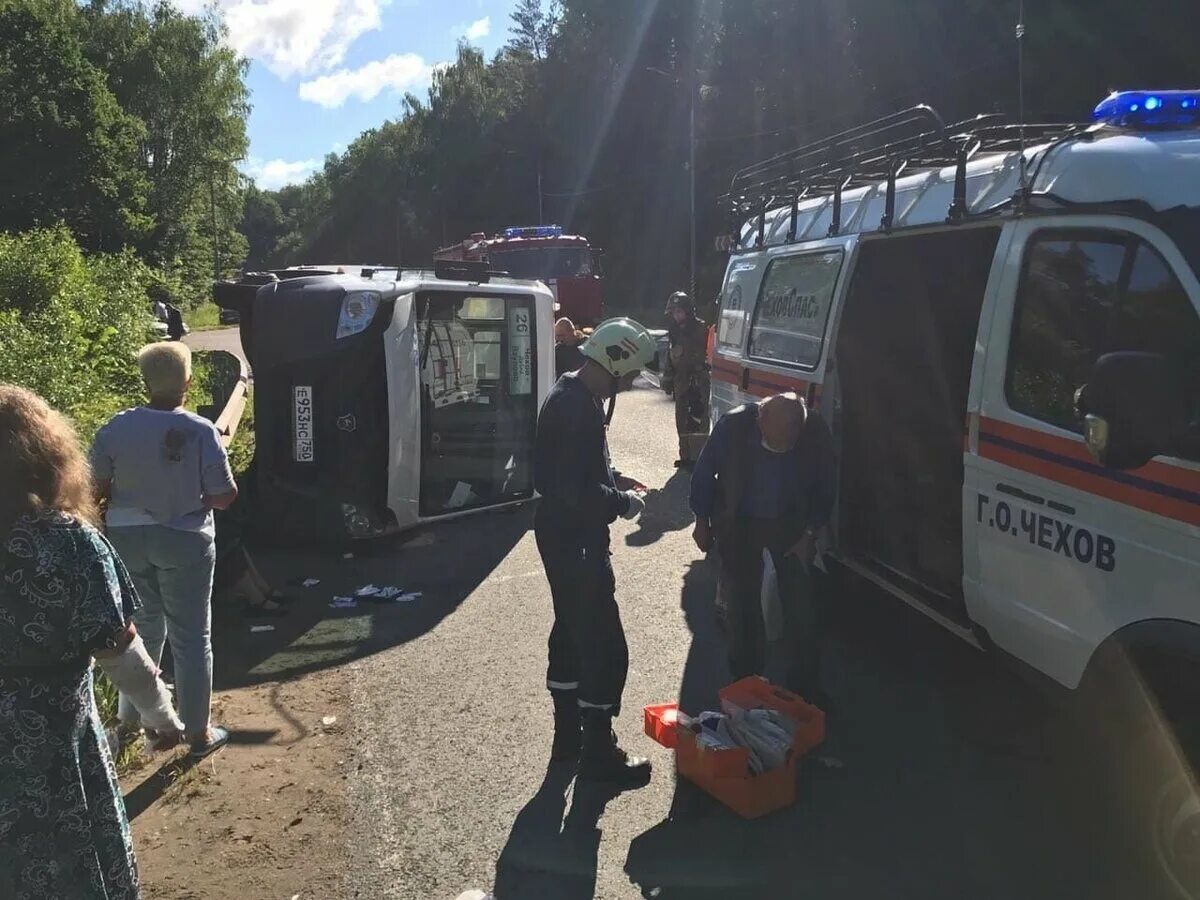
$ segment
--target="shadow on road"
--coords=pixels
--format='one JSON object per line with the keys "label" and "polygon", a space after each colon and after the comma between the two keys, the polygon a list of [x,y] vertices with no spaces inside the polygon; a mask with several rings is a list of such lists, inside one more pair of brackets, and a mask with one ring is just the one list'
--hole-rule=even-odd
{"label": "shadow on road", "polygon": [[[793,838],[770,819],[749,822],[741,821],[688,781],[678,779],[668,818],[636,838],[631,844],[625,866],[626,873],[647,898],[704,898],[755,897],[775,882],[774,862],[787,858],[785,845]],[[714,604],[717,580],[716,559],[693,561],[684,577],[680,603],[692,637],[679,696],[680,707],[693,714],[717,707],[717,690],[729,681],[725,638],[716,623]]]}
{"label": "shadow on road", "polygon": [[[214,689],[227,690],[266,682],[292,679],[312,672],[343,665],[415,639],[433,629],[454,611],[500,564],[531,527],[531,511],[527,508],[444,523],[417,534],[368,545],[356,545],[351,559],[338,552],[272,549],[254,552],[254,561],[273,588],[285,591],[293,600],[284,617],[254,617],[236,603],[214,604]],[[334,596],[349,596],[367,584],[398,587],[424,596],[408,604],[360,599],[354,608],[334,609],[329,606]],[[305,589],[300,583],[307,578],[319,579],[319,584]],[[256,626],[270,626],[270,630],[251,630]]]}
{"label": "shadow on road", "polygon": [[590,900],[594,896],[601,834],[598,824],[608,802],[619,794],[619,790],[599,784],[575,781],[568,808],[568,790],[574,781],[574,763],[552,762],[538,791],[516,817],[508,839],[497,862],[493,894],[496,900],[526,900],[530,898],[554,898],[558,900]]}
{"label": "shadow on road", "polygon": [[[844,761],[845,770],[827,769],[811,756],[799,766],[796,804],[759,820],[743,820],[686,781],[678,779],[668,817],[631,841],[624,870],[647,898],[779,897],[1043,898],[1147,896],[1121,844],[1120,817],[1105,791],[1098,750],[1061,709],[992,659],[969,648],[912,611],[858,582],[838,579],[825,638],[823,682],[836,706],[825,751]],[[680,706],[691,714],[716,707],[718,688],[728,679],[723,641],[713,624],[714,567],[700,560],[686,574],[681,601],[693,637],[681,686]]]}
{"label": "shadow on road", "polygon": [[668,532],[678,531],[689,526],[692,522],[688,501],[690,486],[690,473],[684,470],[677,470],[661,488],[650,490],[645,497],[646,508],[638,520],[638,529],[628,534],[624,540],[629,547],[646,547],[658,541]]}

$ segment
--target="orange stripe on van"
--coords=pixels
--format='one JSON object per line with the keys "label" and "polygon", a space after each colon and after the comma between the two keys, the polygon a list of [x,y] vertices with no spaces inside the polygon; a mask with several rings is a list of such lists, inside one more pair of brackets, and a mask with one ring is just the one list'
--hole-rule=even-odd
{"label": "orange stripe on van", "polygon": [[1111,470],[1097,465],[1091,458],[1081,440],[1075,440],[984,417],[981,421],[979,452],[980,456],[1097,496],[1192,525],[1200,525],[1200,472],[1155,460],[1137,470],[1125,471]]}

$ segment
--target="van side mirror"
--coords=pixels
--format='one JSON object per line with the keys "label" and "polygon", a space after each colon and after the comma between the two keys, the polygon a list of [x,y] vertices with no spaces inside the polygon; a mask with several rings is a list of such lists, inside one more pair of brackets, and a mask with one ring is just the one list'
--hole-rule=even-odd
{"label": "van side mirror", "polygon": [[1112,469],[1134,469],[1143,466],[1159,453],[1171,453],[1185,423],[1187,406],[1183,395],[1185,379],[1173,377],[1172,369],[1165,357],[1159,354],[1135,352],[1117,352],[1104,355],[1096,362],[1090,380],[1075,393],[1076,412],[1084,421],[1086,442],[1090,453],[1099,464]]}

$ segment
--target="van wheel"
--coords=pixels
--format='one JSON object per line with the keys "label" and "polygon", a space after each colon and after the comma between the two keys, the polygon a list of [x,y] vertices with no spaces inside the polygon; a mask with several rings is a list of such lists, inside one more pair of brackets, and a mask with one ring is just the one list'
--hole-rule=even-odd
{"label": "van wheel", "polygon": [[1191,777],[1176,777],[1163,784],[1157,796],[1153,798],[1149,810],[1148,824],[1152,830],[1152,848],[1159,872],[1175,897],[1193,900],[1200,897],[1200,796]]}
{"label": "van wheel", "polygon": [[1194,773],[1200,758],[1200,706],[1197,701],[1200,684],[1200,663],[1174,654],[1142,649],[1131,654],[1111,649],[1085,683],[1086,706],[1093,727],[1100,726],[1111,749],[1111,772],[1121,809],[1127,814],[1129,847],[1135,848],[1150,883],[1145,896],[1167,900],[1200,900],[1200,794]]}

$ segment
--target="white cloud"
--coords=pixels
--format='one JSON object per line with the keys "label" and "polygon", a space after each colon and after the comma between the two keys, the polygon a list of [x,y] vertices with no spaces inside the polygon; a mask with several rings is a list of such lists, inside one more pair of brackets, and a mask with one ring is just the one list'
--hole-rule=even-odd
{"label": "white cloud", "polygon": [[322,164],[320,160],[313,159],[297,161],[289,161],[281,159],[263,160],[259,158],[250,157],[243,167],[244,173],[255,181],[258,187],[267,190],[276,190],[286,185],[303,181],[317,170]]}
{"label": "white cloud", "polygon": [[[239,53],[259,61],[281,78],[327,70],[342,63],[349,46],[362,35],[381,28],[381,10],[392,0],[214,0],[229,31],[229,42]],[[187,13],[201,12],[213,0],[175,0],[176,5]]]}
{"label": "white cloud", "polygon": [[490,32],[490,16],[485,16],[468,25],[462,35],[469,41],[474,42],[487,36]]}
{"label": "white cloud", "polygon": [[344,68],[300,84],[299,97],[327,108],[339,108],[351,97],[368,103],[385,90],[401,92],[423,87],[430,82],[435,66],[429,65],[418,53],[392,54],[385,59],[370,62],[357,69]]}

